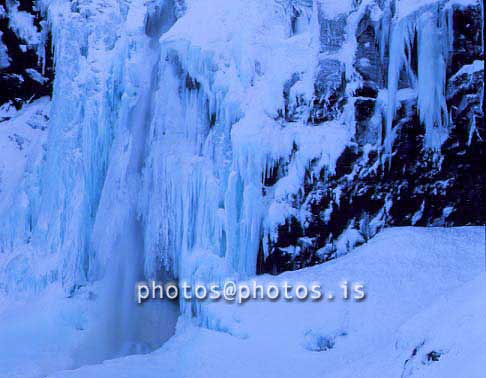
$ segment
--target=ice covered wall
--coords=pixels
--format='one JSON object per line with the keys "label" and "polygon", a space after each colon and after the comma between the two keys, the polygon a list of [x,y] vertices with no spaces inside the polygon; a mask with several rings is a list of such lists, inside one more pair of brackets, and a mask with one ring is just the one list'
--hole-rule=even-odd
{"label": "ice covered wall", "polygon": [[[136,281],[150,278],[216,281],[229,277],[245,278],[259,272],[279,272],[325,261],[348,252],[352,247],[369,239],[386,224],[463,224],[484,221],[484,211],[466,200],[484,194],[484,176],[479,163],[484,155],[482,33],[482,10],[476,1],[294,0],[278,1],[244,0],[132,0],[89,1],[43,0],[36,3],[47,21],[54,47],[55,78],[48,136],[39,172],[32,176],[37,189],[25,198],[25,215],[5,217],[1,242],[4,256],[0,275],[6,292],[21,289],[30,293],[51,284],[61,284],[70,295],[100,280],[108,293],[125,298],[117,319],[127,329],[136,328],[128,294]],[[197,305],[182,303],[182,312],[191,316],[199,312]],[[23,271],[20,283],[8,272]],[[18,214],[18,207],[12,206],[8,214]],[[19,252],[25,248],[31,251],[27,258]],[[136,335],[121,335],[124,341],[133,339]]]}
{"label": "ice covered wall", "polygon": [[89,354],[77,357],[86,363],[137,351],[151,350],[165,340],[173,331],[177,309],[170,303],[138,307],[132,296],[136,281],[143,279],[143,255],[142,236],[137,212],[145,130],[150,114],[157,59],[157,39],[146,30],[146,5],[142,2],[127,4],[123,2],[81,2],[54,1],[37,3],[48,20],[53,42],[56,76],[50,116],[53,127],[47,138],[38,171],[26,176],[36,184],[36,191],[26,194],[21,206],[22,214],[15,203],[2,216],[2,252],[0,280],[3,293],[12,296],[32,296],[51,285],[62,286],[68,296],[76,296],[80,289],[102,278],[103,284],[88,296],[93,303],[88,332],[83,333]]}
{"label": "ice covered wall", "polygon": [[[160,39],[162,64],[159,70],[159,87],[155,94],[154,113],[148,136],[148,156],[143,172],[144,189],[141,200],[141,215],[145,231],[145,272],[147,277],[155,277],[163,267],[178,279],[207,282],[233,276],[244,277],[255,274],[258,252],[262,245],[262,235],[270,233],[274,223],[284,217],[287,209],[284,199],[302,184],[308,162],[316,158],[316,166],[331,166],[349,138],[349,126],[343,121],[334,121],[316,130],[301,121],[289,126],[281,119],[287,103],[283,91],[294,91],[294,95],[311,98],[313,89],[312,83],[317,56],[310,12],[304,30],[293,37],[292,13],[287,5],[259,2],[220,2],[194,2],[180,20]],[[295,174],[271,194],[266,193],[263,181],[271,175],[279,161],[286,162]],[[318,145],[329,145],[328,151],[323,151]],[[292,154],[296,155],[290,167]],[[214,20],[209,26],[207,18]]]}

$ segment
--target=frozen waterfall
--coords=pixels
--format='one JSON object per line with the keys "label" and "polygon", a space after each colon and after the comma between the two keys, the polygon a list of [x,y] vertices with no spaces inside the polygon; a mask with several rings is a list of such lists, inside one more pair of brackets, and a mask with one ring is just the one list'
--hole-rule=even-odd
{"label": "frozen waterfall", "polygon": [[[313,0],[37,0],[52,35],[56,71],[47,140],[28,164],[16,190],[15,204],[0,221],[0,251],[10,256],[0,270],[4,291],[34,295],[52,286],[61,287],[70,298],[90,289],[96,299],[84,345],[93,352],[79,354],[79,364],[116,356],[152,350],[171,337],[180,313],[187,320],[211,326],[200,303],[148,303],[138,307],[133,295],[136,282],[150,279],[211,283],[231,278],[243,279],[256,275],[258,259],[268,257],[270,246],[277,241],[279,230],[293,217],[306,226],[310,217],[306,196],[309,183],[323,182],[336,171],[336,163],[346,147],[354,144],[357,128],[354,106],[365,79],[356,71],[357,30],[363,17],[369,17],[376,33],[384,74],[383,87],[377,89],[377,107],[368,127],[380,130],[370,144],[387,158],[391,156],[397,129],[397,112],[404,97],[416,99],[418,116],[425,129],[424,150],[438,153],[450,130],[449,113],[445,96],[447,62],[453,38],[451,10],[454,1]],[[317,122],[311,112],[316,103],[330,112]],[[4,49],[0,44],[0,65],[5,64]],[[339,206],[339,189],[335,190],[333,201]],[[475,0],[459,0],[468,4]]]}

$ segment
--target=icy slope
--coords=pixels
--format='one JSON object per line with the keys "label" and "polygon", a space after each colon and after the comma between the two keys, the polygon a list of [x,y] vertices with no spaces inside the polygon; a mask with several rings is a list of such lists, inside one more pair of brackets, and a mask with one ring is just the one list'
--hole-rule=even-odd
{"label": "icy slope", "polygon": [[361,302],[345,301],[337,298],[333,301],[307,302],[248,302],[241,306],[222,303],[211,304],[206,308],[207,324],[212,330],[195,327],[181,320],[176,335],[160,349],[148,355],[127,357],[69,372],[56,373],[50,377],[88,378],[101,377],[149,378],[161,376],[172,377],[292,377],[304,375],[308,377],[388,377],[481,377],[483,358],[486,352],[486,279],[484,271],[484,228],[402,228],[388,229],[351,254],[324,265],[284,274],[278,277],[261,276],[258,283],[280,282],[286,280],[291,284],[316,281],[337,294],[341,280],[360,281],[366,285],[367,298]]}

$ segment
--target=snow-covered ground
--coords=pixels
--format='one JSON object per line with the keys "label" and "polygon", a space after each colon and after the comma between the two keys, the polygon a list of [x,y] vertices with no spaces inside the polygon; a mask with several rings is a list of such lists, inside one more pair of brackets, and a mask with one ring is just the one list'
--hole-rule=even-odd
{"label": "snow-covered ground", "polygon": [[[328,263],[275,277],[268,275],[258,277],[258,283],[280,283],[287,280],[290,284],[319,282],[323,288],[336,293],[334,301],[250,301],[240,305],[222,302],[212,303],[203,308],[204,327],[198,327],[186,319],[180,319],[176,334],[158,350],[149,354],[124,357],[70,371],[57,372],[48,377],[90,378],[215,377],[371,377],[469,377],[482,377],[486,345],[486,290],[484,229],[480,227],[446,228],[407,228],[389,228],[350,254]],[[0,344],[0,376],[7,378],[20,377],[38,377],[63,365],[69,358],[76,359],[76,345],[68,345],[83,335],[83,320],[72,316],[75,306],[80,306],[81,300],[63,299],[55,302],[51,295],[39,300],[38,305],[26,307],[20,312],[18,307],[4,308],[1,316],[0,339],[8,342]],[[367,296],[363,301],[338,299],[342,280],[364,283]],[[49,310],[41,312],[36,309],[47,301]],[[63,335],[61,339],[50,333],[57,329]],[[17,374],[12,373],[9,367],[16,366]],[[26,359],[12,363],[16,357]]]}

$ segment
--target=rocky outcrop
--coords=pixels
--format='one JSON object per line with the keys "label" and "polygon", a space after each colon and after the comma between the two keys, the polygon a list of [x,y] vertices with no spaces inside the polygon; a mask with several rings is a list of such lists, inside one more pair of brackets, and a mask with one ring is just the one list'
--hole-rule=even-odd
{"label": "rocky outcrop", "polygon": [[34,1],[1,0],[0,5],[0,105],[10,102],[19,109],[25,102],[51,94],[54,71],[53,68],[52,51],[50,39],[45,22]]}
{"label": "rocky outcrop", "polygon": [[[346,83],[344,79],[344,69],[338,60],[322,59],[315,87],[317,101],[313,104],[311,121],[319,128],[319,123],[332,118],[346,102],[354,104],[356,128],[354,143],[348,146],[338,161],[335,172],[322,172],[320,181],[308,180],[304,188],[304,195],[295,200],[311,215],[303,222],[294,216],[279,228],[277,241],[273,243],[269,257],[265,259],[260,252],[259,272],[277,273],[323,262],[346,253],[354,246],[365,242],[380,229],[389,225],[444,226],[477,225],[486,223],[486,172],[484,165],[486,154],[486,130],[484,124],[484,57],[482,47],[482,22],[480,5],[465,7],[453,6],[451,13],[453,40],[447,61],[446,80],[446,102],[450,113],[449,136],[439,151],[427,150],[424,146],[425,129],[419,117],[416,96],[412,91],[404,71],[398,87],[402,89],[393,128],[396,134],[391,157],[387,157],[381,142],[385,137],[383,129],[384,120],[378,111],[386,100],[388,52],[381,52],[379,22],[374,18],[369,8],[360,19],[355,34],[357,46],[353,65],[361,80],[359,86],[350,94],[346,94]],[[344,43],[342,18],[321,21],[321,43],[326,48]],[[412,65],[417,64],[417,36],[411,54]],[[299,253],[289,253],[288,246],[297,246]]]}

